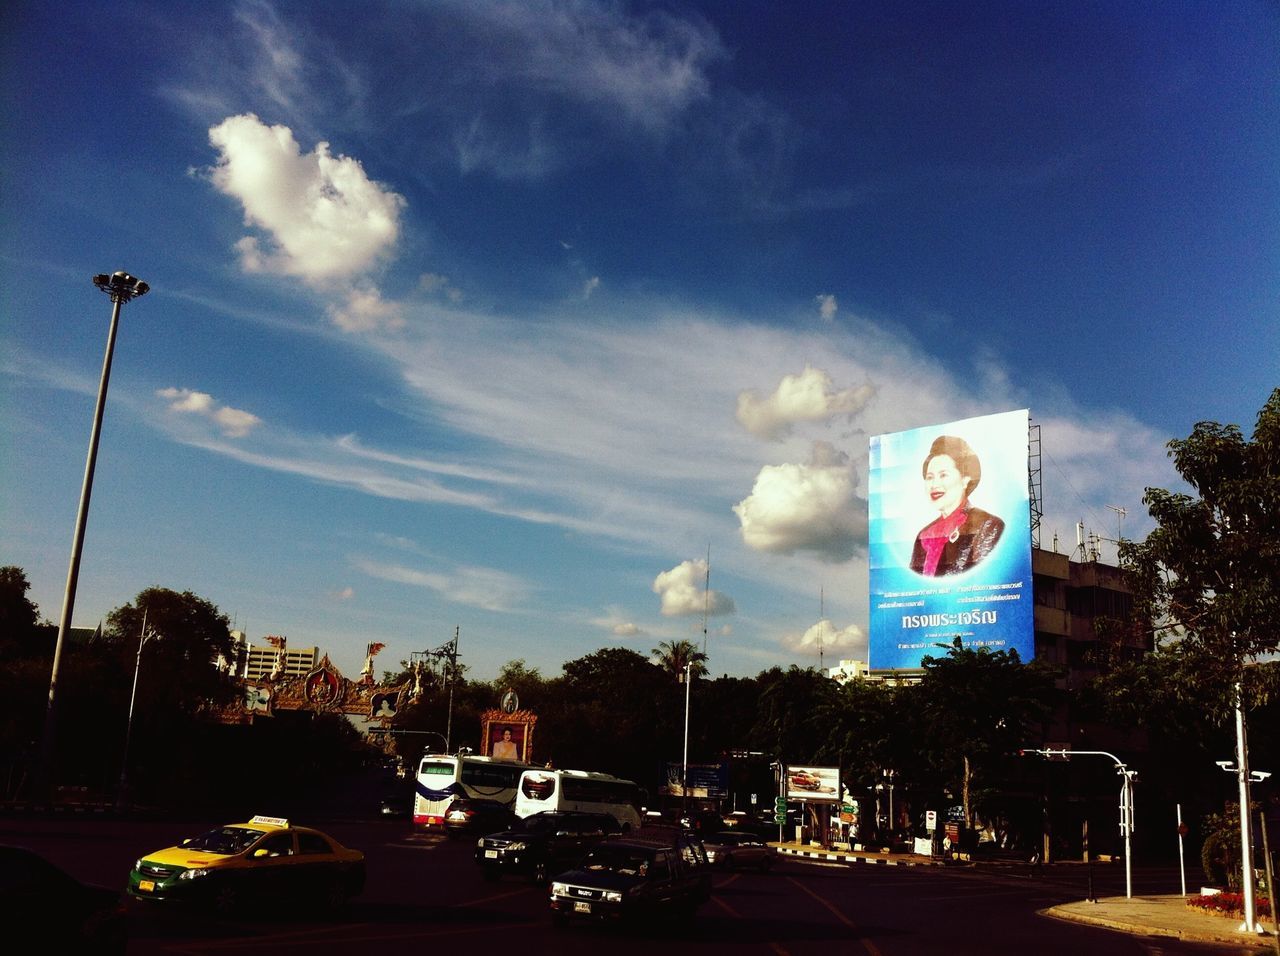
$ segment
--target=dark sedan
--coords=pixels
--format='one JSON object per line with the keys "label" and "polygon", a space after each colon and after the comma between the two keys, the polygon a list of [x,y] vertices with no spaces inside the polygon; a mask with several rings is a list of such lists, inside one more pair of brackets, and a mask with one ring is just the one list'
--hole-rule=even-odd
{"label": "dark sedan", "polygon": [[443,824],[446,835],[452,839],[468,835],[487,834],[506,829],[512,825],[516,818],[507,804],[495,800],[466,798],[459,797],[454,799],[446,811]]}
{"label": "dark sedan", "polygon": [[574,920],[625,920],[635,922],[666,918],[689,919],[711,896],[711,883],[707,858],[701,843],[694,838],[680,837],[675,845],[635,839],[606,840],[590,851],[575,869],[559,874],[551,883],[550,907],[554,926],[563,926]]}
{"label": "dark sedan", "polygon": [[0,846],[0,923],[11,940],[39,940],[43,951],[112,955],[125,953],[127,933],[123,899],[119,891],[81,883],[34,852],[20,847]]}
{"label": "dark sedan", "polygon": [[776,848],[766,843],[753,833],[738,831],[724,831],[705,836],[703,840],[709,862],[714,865],[726,868],[756,868],[766,872],[775,864],[777,853]]}

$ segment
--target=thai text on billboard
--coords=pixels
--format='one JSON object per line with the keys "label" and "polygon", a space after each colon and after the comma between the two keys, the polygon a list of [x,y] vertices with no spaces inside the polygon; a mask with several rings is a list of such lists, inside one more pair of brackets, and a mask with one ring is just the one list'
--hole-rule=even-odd
{"label": "thai text on billboard", "polygon": [[1028,411],[1024,409],[873,437],[870,442],[869,485],[870,667],[875,670],[918,669],[924,656],[942,656],[958,636],[966,649],[1016,650],[1024,662],[1034,657],[1034,605],[1032,590],[1028,480]]}

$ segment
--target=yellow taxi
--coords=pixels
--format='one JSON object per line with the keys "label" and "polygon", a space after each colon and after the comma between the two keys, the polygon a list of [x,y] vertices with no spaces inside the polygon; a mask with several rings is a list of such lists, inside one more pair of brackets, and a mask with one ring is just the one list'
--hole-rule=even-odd
{"label": "yellow taxi", "polygon": [[255,816],[249,822],[226,825],[139,858],[129,876],[127,891],[132,898],[156,902],[204,904],[221,913],[233,912],[249,899],[265,908],[287,899],[333,908],[362,891],[365,879],[364,853],[348,848],[318,830],[292,826],[286,818]]}

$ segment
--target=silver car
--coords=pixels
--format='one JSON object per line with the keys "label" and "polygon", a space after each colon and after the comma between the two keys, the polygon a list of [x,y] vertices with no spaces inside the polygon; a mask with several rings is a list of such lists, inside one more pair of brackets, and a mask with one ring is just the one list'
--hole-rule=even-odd
{"label": "silver car", "polygon": [[777,855],[776,848],[767,844],[754,834],[746,832],[723,831],[705,836],[703,840],[709,862],[718,867],[729,868],[756,868],[767,872],[776,861]]}

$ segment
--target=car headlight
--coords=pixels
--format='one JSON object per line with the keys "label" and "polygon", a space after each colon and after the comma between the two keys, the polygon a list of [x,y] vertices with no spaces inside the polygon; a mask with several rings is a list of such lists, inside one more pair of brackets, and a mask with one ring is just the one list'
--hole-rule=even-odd
{"label": "car headlight", "polygon": [[177,878],[180,880],[192,880],[204,877],[210,874],[212,870],[208,868],[195,868],[182,871]]}
{"label": "car headlight", "polygon": [[476,846],[479,850],[484,848],[484,841],[485,843],[483,836],[477,840]]}
{"label": "car headlight", "polygon": [[143,858],[138,858],[135,862],[134,870],[141,870],[144,860]]}
{"label": "car headlight", "polygon": [[559,882],[552,882],[551,887],[551,895],[556,896],[567,896],[569,891],[568,884]]}
{"label": "car headlight", "polygon": [[605,891],[602,898],[605,902],[618,903],[622,902],[623,894],[618,891]]}

